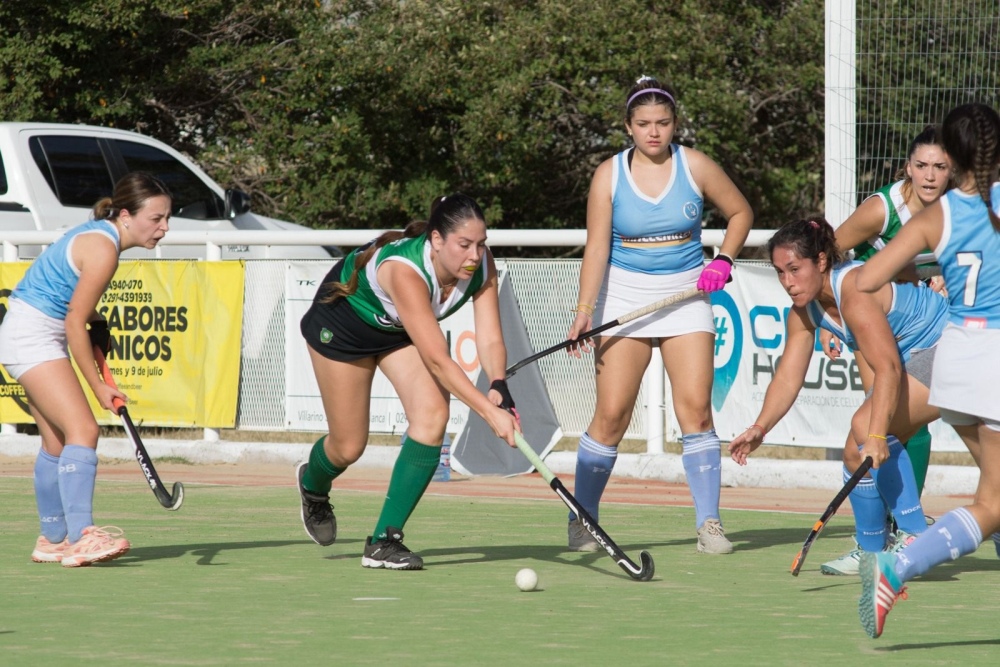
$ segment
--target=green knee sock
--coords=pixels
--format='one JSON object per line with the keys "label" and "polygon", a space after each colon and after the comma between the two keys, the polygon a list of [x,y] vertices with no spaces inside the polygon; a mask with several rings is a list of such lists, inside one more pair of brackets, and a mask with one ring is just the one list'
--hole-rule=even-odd
{"label": "green knee sock", "polygon": [[394,466],[388,490],[381,514],[372,535],[373,542],[386,537],[388,527],[402,529],[431,481],[440,459],[440,446],[427,446],[406,436]]}
{"label": "green knee sock", "polygon": [[308,464],[303,475],[302,486],[309,492],[320,495],[329,494],[333,480],[346,470],[346,468],[340,468],[331,463],[324,451],[325,435],[314,444],[311,450]]}
{"label": "green knee sock", "polygon": [[917,485],[918,495],[922,494],[928,469],[931,446],[931,436],[927,426],[924,426],[913,435],[905,444],[906,449],[911,461]]}

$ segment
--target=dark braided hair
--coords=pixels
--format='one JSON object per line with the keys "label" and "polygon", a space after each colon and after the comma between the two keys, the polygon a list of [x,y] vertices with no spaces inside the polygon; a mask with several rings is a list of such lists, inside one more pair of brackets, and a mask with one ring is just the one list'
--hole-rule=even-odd
{"label": "dark braided hair", "polygon": [[993,210],[990,191],[1000,165],[1000,115],[988,105],[978,103],[960,105],[951,110],[946,117],[942,127],[943,146],[959,172],[970,173],[974,176],[977,191],[986,205],[991,223],[996,230],[1000,232],[1000,220]]}
{"label": "dark braided hair", "polygon": [[773,252],[780,247],[791,247],[798,256],[818,263],[820,253],[825,253],[830,267],[835,266],[844,261],[845,255],[838,247],[832,226],[823,217],[813,217],[808,219],[802,219],[787,223],[777,230],[769,240],[767,246],[768,257],[773,261]]}
{"label": "dark braided hair", "polygon": [[481,208],[474,199],[462,193],[457,193],[439,197],[432,202],[430,216],[427,221],[413,221],[402,231],[391,231],[385,232],[360,250],[355,258],[354,269],[348,280],[342,282],[334,281],[323,286],[329,290],[329,294],[319,299],[321,303],[330,303],[341,297],[354,294],[358,286],[358,275],[381,247],[402,238],[414,238],[424,234],[428,236],[436,230],[444,239],[469,219],[475,219],[485,223],[485,216]]}

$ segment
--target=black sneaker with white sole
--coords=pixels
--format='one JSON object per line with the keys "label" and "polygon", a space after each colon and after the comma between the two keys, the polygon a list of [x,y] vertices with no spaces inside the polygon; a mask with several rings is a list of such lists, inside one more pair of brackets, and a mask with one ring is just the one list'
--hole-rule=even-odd
{"label": "black sneaker with white sole", "polygon": [[362,562],[362,567],[373,568],[381,568],[401,570],[418,570],[423,568],[423,562],[420,557],[412,552],[402,543],[403,533],[398,529],[391,527],[387,527],[387,537],[373,542],[370,535],[366,540]]}
{"label": "black sneaker with white sole", "polygon": [[330,500],[329,495],[312,493],[305,489],[301,483],[308,463],[303,461],[297,468],[297,487],[300,493],[301,505],[301,517],[304,528],[309,537],[319,545],[328,546],[335,542],[337,535],[337,523]]}

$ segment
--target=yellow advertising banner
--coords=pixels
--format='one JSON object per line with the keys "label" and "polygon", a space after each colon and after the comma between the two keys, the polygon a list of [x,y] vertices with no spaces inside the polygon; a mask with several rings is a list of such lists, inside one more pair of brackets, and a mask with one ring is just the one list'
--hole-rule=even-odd
{"label": "yellow advertising banner", "polygon": [[[21,385],[12,379],[1,364],[0,367],[0,423],[34,423],[29,413],[25,393]],[[9,296],[26,271],[30,263],[26,262],[8,263],[0,262],[0,323],[6,314]]]}
{"label": "yellow advertising banner", "polygon": [[[108,321],[112,341],[107,359],[119,389],[129,397],[129,411],[135,421],[154,426],[227,428],[235,424],[238,391],[244,276],[243,262],[161,261],[122,261],[97,308]],[[30,423],[21,388],[3,370],[0,388],[0,423]],[[0,264],[0,298],[5,305],[7,295],[26,270],[28,264]],[[99,407],[88,390],[87,394],[100,423],[119,423],[107,412]]]}

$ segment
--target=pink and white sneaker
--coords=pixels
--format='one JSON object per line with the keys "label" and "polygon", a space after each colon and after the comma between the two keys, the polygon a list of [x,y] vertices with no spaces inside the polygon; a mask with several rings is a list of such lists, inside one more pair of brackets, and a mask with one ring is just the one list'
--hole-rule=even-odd
{"label": "pink and white sneaker", "polygon": [[63,567],[74,567],[87,566],[94,563],[112,560],[126,554],[130,548],[130,543],[123,536],[123,531],[117,527],[109,526],[101,527],[91,526],[83,529],[81,539],[65,548],[61,562]]}
{"label": "pink and white sneaker", "polygon": [[68,539],[65,539],[61,542],[55,544],[51,542],[44,536],[39,536],[37,540],[31,556],[32,561],[39,563],[61,563],[65,550],[69,547]]}

